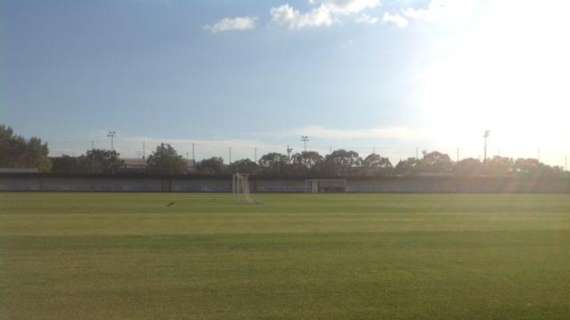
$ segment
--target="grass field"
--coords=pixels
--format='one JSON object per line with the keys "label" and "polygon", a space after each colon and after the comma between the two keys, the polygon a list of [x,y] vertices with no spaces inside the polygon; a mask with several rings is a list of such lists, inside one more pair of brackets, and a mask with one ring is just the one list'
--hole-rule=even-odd
{"label": "grass field", "polygon": [[0,319],[460,319],[570,319],[570,195],[258,195],[259,205],[239,205],[228,195],[200,194],[116,194],[13,193],[0,195]]}

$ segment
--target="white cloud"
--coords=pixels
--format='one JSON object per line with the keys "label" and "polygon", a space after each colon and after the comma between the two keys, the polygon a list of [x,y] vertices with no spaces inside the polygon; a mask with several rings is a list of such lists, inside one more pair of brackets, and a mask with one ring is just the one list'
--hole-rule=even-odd
{"label": "white cloud", "polygon": [[321,1],[321,6],[326,6],[333,14],[344,15],[356,14],[368,9],[372,9],[380,6],[380,0],[330,0],[328,1]]}
{"label": "white cloud", "polygon": [[374,17],[366,14],[362,14],[355,20],[357,23],[366,24],[375,24],[379,22],[381,20],[377,17]]}
{"label": "white cloud", "polygon": [[330,11],[322,5],[318,8],[314,9],[307,13],[303,13],[287,4],[276,8],[272,8],[270,12],[272,19],[272,21],[280,25],[288,27],[290,29],[300,29],[308,27],[316,27],[329,26],[333,24],[334,18]]}
{"label": "white cloud", "polygon": [[383,15],[382,21],[383,23],[388,24],[392,24],[400,28],[404,28],[408,26],[408,19],[399,14],[394,14],[387,12]]}
{"label": "white cloud", "polygon": [[376,8],[380,6],[380,0],[331,0],[325,1],[313,0],[309,0],[309,4],[318,6],[306,12],[302,12],[287,4],[272,8],[270,12],[273,22],[286,27],[290,29],[295,30],[311,27],[325,27],[330,26],[336,22],[340,21],[340,17],[357,14],[368,9]]}
{"label": "white cloud", "polygon": [[318,126],[308,126],[310,127],[301,128],[294,131],[296,135],[307,135],[311,137],[323,139],[340,140],[369,139],[405,140],[419,140],[425,137],[425,135],[418,131],[405,127],[388,127],[382,128],[360,129],[347,130],[339,129],[329,129]]}
{"label": "white cloud", "polygon": [[446,13],[445,11],[451,8],[448,4],[448,0],[432,0],[427,7],[423,8],[407,8],[402,10],[402,15],[411,20],[419,20],[428,22],[432,22],[443,17]]}
{"label": "white cloud", "polygon": [[207,25],[203,28],[213,33],[225,32],[230,31],[243,31],[252,30],[256,28],[256,22],[258,18],[254,17],[245,16],[247,17],[242,17],[224,18],[211,26]]}
{"label": "white cloud", "polygon": [[439,22],[444,21],[459,22],[467,20],[476,12],[475,8],[479,5],[478,0],[431,0],[426,7],[418,8],[406,8],[401,11],[401,14],[408,19],[427,22]]}

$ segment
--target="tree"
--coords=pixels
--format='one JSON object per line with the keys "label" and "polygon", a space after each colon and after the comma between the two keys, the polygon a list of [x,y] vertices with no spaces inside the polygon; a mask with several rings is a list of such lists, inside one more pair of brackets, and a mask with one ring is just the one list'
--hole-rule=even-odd
{"label": "tree", "polygon": [[394,170],[397,175],[406,175],[404,176],[414,175],[418,173],[418,169],[420,165],[420,160],[416,158],[407,158],[409,159],[399,161]]}
{"label": "tree", "polygon": [[151,174],[166,175],[174,175],[183,174],[187,173],[187,163],[182,156],[178,155],[177,151],[169,144],[161,143],[152,154],[148,157],[147,162],[147,172]]}
{"label": "tree", "polygon": [[504,176],[513,173],[514,169],[514,163],[513,159],[499,156],[495,156],[494,158],[487,160],[484,164],[485,173],[492,176]]}
{"label": "tree", "polygon": [[279,175],[284,173],[284,170],[287,165],[289,161],[288,156],[283,154],[277,153],[269,153],[264,155],[260,158],[258,162],[263,172],[269,175]]}
{"label": "tree", "polygon": [[316,166],[324,160],[324,159],[318,152],[314,151],[302,151],[304,152],[294,154],[292,157],[292,161],[294,164],[298,164],[303,166],[308,169],[310,169]]}
{"label": "tree", "polygon": [[124,165],[124,161],[119,158],[119,153],[113,150],[93,149],[88,151],[85,155],[80,156],[78,159],[79,167],[81,172],[91,174],[114,174],[118,172]]}
{"label": "tree", "polygon": [[449,155],[436,151],[430,152],[423,151],[423,158],[420,160],[418,168],[419,173],[424,174],[442,174],[451,173],[453,169],[453,163]]}
{"label": "tree", "polygon": [[455,168],[455,174],[459,176],[474,176],[482,174],[483,166],[480,160],[472,158],[468,158],[460,161],[456,163]]}
{"label": "tree", "polygon": [[249,159],[241,159],[243,160],[238,160],[230,164],[230,170],[234,173],[245,173],[252,174],[256,172],[259,168],[259,166],[253,161]]}
{"label": "tree", "polygon": [[211,175],[218,175],[223,173],[225,169],[225,166],[223,162],[223,159],[219,157],[213,157],[208,159],[204,159],[199,162],[198,161],[197,167],[198,171],[204,174]]}
{"label": "tree", "polygon": [[36,168],[43,172],[48,172],[51,168],[51,163],[48,157],[49,151],[47,144],[42,142],[40,138],[32,137],[31,139],[27,140],[20,136],[14,134],[13,130],[9,126],[0,125],[0,167],[13,168]]}
{"label": "tree", "polygon": [[52,167],[51,171],[55,173],[65,174],[69,174],[88,173],[84,169],[80,162],[78,158],[66,155],[62,155],[61,157],[56,157],[51,159]]}
{"label": "tree", "polygon": [[392,173],[393,169],[393,166],[388,157],[382,157],[379,155],[374,153],[367,156],[363,161],[363,166],[365,171],[365,175],[386,175]]}
{"label": "tree", "polygon": [[288,159],[287,155],[282,154],[278,153],[270,153],[263,155],[258,161],[260,166],[264,168],[274,168],[281,167],[288,163]]}
{"label": "tree", "polygon": [[358,167],[362,165],[362,160],[359,156],[357,152],[348,150],[341,149],[334,151],[330,154],[326,156],[320,170],[322,174],[330,176],[349,176],[351,173],[351,169]]}

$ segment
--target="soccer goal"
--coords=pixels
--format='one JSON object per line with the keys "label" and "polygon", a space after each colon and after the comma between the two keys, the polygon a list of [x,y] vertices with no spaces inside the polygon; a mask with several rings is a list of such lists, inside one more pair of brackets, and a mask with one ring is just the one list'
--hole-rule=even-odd
{"label": "soccer goal", "polygon": [[232,192],[235,198],[244,203],[249,203],[253,204],[257,202],[252,198],[250,190],[249,178],[249,174],[243,174],[237,173],[233,175],[232,186]]}
{"label": "soccer goal", "polygon": [[315,193],[330,192],[338,192],[336,193],[346,192],[347,187],[346,186],[347,184],[346,179],[307,179],[305,182],[305,192]]}

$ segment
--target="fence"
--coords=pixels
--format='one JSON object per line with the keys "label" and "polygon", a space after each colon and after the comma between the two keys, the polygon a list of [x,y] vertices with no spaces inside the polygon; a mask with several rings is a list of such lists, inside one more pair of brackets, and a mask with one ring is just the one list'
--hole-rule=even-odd
{"label": "fence", "polygon": [[[146,177],[142,176],[124,177],[55,176],[51,175],[23,174],[21,175],[0,175],[0,192],[24,192],[28,191],[43,192],[231,192],[231,177],[210,178],[206,177]],[[358,178],[346,179],[344,191],[358,193],[513,193],[570,193],[570,179],[558,178],[546,178],[534,179],[530,178],[472,177],[468,178],[454,177],[383,177],[381,178]],[[251,192],[308,192],[314,189],[307,189],[307,179],[259,178],[251,178]],[[334,188],[330,189],[324,188],[320,191],[340,191]]]}

